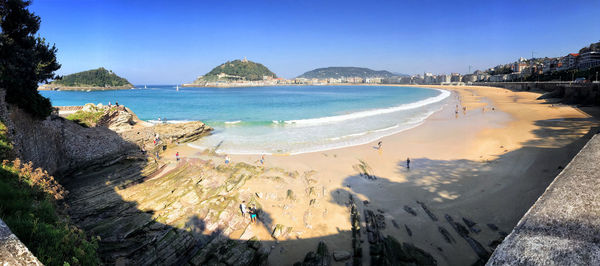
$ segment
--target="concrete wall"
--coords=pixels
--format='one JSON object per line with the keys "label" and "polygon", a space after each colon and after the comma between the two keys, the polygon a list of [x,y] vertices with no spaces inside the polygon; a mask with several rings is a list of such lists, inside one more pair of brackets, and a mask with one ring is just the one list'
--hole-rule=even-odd
{"label": "concrete wall", "polygon": [[486,86],[499,87],[519,91],[543,91],[553,93],[552,97],[558,98],[562,98],[563,102],[569,104],[600,105],[600,83],[582,83],[560,82],[476,82],[472,85],[481,86]]}
{"label": "concrete wall", "polygon": [[14,234],[13,234],[5,223],[0,219],[0,265],[43,265]]}
{"label": "concrete wall", "polygon": [[555,179],[542,195],[524,216],[513,230],[495,251],[486,265],[600,265],[600,134],[596,134]]}

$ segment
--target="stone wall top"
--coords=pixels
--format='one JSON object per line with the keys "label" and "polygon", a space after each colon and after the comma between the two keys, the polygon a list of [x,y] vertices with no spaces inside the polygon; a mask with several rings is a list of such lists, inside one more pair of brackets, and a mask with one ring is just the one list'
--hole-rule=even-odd
{"label": "stone wall top", "polygon": [[600,134],[596,134],[554,180],[542,195],[524,216],[510,234],[494,252],[487,265],[600,265]]}
{"label": "stone wall top", "polygon": [[43,265],[28,249],[10,230],[6,224],[0,219],[0,265]]}

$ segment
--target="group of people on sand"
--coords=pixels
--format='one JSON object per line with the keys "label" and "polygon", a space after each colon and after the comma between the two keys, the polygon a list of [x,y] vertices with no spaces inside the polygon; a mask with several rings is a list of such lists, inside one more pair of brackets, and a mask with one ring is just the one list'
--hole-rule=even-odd
{"label": "group of people on sand", "polygon": [[257,218],[258,211],[255,206],[249,207],[246,206],[245,201],[242,201],[241,205],[240,203],[240,209],[244,218],[246,217],[246,214],[249,214],[251,222],[254,223],[256,222]]}

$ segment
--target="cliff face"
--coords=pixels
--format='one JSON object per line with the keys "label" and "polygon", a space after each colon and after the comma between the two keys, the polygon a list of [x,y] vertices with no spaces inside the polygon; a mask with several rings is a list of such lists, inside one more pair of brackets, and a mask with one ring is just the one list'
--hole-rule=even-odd
{"label": "cliff face", "polygon": [[115,160],[138,150],[136,145],[123,139],[116,133],[104,127],[85,128],[75,123],[53,115],[42,121],[34,119],[28,114],[16,107],[7,105],[4,99],[5,92],[0,90],[0,117],[8,127],[10,136],[15,148],[15,155],[25,161],[32,161],[36,167],[41,167],[53,175],[67,172],[67,171],[96,164],[101,164]]}

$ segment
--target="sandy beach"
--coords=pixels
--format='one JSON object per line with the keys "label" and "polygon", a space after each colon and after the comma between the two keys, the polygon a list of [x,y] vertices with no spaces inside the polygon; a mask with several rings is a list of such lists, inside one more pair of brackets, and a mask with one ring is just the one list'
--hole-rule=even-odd
{"label": "sandy beach", "polygon": [[[489,244],[509,232],[553,179],[586,142],[598,121],[578,108],[536,100],[540,93],[530,92],[515,92],[501,88],[468,86],[462,87],[427,86],[451,90],[453,95],[446,106],[417,127],[382,139],[382,150],[377,149],[377,142],[334,150],[288,156],[266,156],[265,168],[281,168],[297,174],[281,182],[258,180],[250,180],[241,191],[247,197],[258,194],[260,204],[273,224],[283,224],[292,228],[287,241],[281,241],[268,258],[273,265],[288,264],[302,260],[306,252],[315,249],[318,241],[325,241],[331,249],[351,251],[351,227],[348,203],[349,194],[361,200],[357,202],[361,211],[366,208],[384,215],[387,225],[382,234],[393,236],[401,242],[409,242],[432,254],[440,265],[457,265],[472,264],[478,257],[468,244],[455,233],[444,217],[448,215],[461,222],[463,217],[476,223],[481,232],[470,235],[490,251]],[[182,145],[165,154],[170,159],[177,150],[182,157],[201,157],[201,151]],[[259,164],[260,155],[231,155],[232,161]],[[253,226],[253,232],[262,240],[271,240],[270,231],[259,223]],[[441,226],[454,235],[455,241],[447,242],[439,231]],[[429,217],[417,201],[423,202],[436,217],[437,221]],[[242,232],[233,232],[229,238],[244,239]],[[368,242],[363,243],[364,257],[368,258]],[[376,179],[370,179],[360,174],[364,169]],[[301,239],[309,243],[300,245],[295,240]],[[291,194],[284,203],[280,196]],[[406,167],[406,159],[410,157],[410,169]],[[316,202],[311,202],[312,194],[317,194]],[[492,230],[488,224],[497,226],[499,230]],[[416,215],[411,214],[407,209],[416,211]]]}

